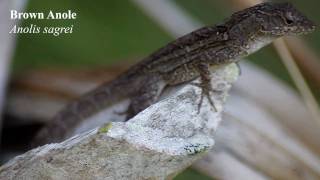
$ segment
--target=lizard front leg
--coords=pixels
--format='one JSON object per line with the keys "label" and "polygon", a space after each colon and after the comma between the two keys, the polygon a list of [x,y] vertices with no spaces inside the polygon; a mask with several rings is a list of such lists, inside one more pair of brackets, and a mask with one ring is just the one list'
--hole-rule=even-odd
{"label": "lizard front leg", "polygon": [[216,92],[213,88],[212,90],[211,81],[210,73],[209,69],[209,65],[204,63],[200,63],[196,65],[196,70],[199,72],[200,76],[200,83],[191,83],[191,84],[201,88],[201,94],[200,101],[198,105],[198,114],[200,111],[200,109],[203,102],[204,96],[206,96],[210,104],[216,112],[217,111],[217,107],[216,109],[214,102],[211,97],[210,92]]}
{"label": "lizard front leg", "polygon": [[200,76],[201,78],[201,82],[199,83],[191,83],[191,84],[201,88],[202,91],[200,101],[198,105],[198,112],[200,112],[200,108],[202,104],[205,95],[208,99],[210,104],[217,112],[217,110],[212,99],[211,100],[210,92],[215,92],[212,88],[210,81],[210,76],[209,65],[202,63],[201,64],[189,63],[190,64],[185,64],[185,65],[178,68],[171,72],[167,73],[164,77],[165,81],[170,85],[175,85],[193,80],[198,77]]}

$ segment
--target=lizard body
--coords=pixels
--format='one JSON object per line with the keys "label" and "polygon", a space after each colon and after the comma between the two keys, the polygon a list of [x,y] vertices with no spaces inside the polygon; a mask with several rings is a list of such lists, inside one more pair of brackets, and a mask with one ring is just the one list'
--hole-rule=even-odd
{"label": "lizard body", "polygon": [[290,4],[286,3],[263,3],[235,13],[223,23],[218,25],[205,27],[192,32],[175,40],[152,54],[128,70],[112,81],[104,84],[68,105],[53,118],[49,125],[42,129],[35,139],[35,144],[42,144],[50,142],[56,142],[62,140],[67,129],[74,126],[80,121],[109,106],[126,98],[131,99],[127,114],[129,118],[146,108],[156,101],[165,87],[174,85],[193,80],[200,76],[202,81],[199,85],[202,89],[201,102],[198,104],[201,105],[202,97],[206,95],[212,106],[214,106],[209,94],[211,90],[209,67],[213,65],[218,65],[236,62],[278,38],[287,35],[293,35],[311,32],[315,29],[315,25]]}

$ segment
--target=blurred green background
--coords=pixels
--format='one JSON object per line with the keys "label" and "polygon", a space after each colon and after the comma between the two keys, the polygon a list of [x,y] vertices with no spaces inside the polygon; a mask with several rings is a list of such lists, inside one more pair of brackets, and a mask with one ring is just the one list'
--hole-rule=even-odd
{"label": "blurred green background", "polygon": [[[93,1],[77,0],[58,0],[52,1],[34,0],[30,0],[27,6],[27,11],[32,12],[47,12],[51,10],[59,12],[70,9],[78,13],[77,20],[27,20],[22,22],[22,26],[28,26],[32,23],[42,27],[47,26],[67,26],[74,25],[73,34],[63,34],[57,37],[46,34],[19,34],[18,41],[14,58],[13,73],[19,74],[29,70],[40,68],[93,68],[99,66],[106,66],[113,63],[128,62],[132,63],[146,56],[169,42],[172,38],[158,25],[131,1],[127,0],[110,0],[106,1],[100,0]],[[173,0],[176,4],[184,9],[197,20],[205,24],[210,25],[220,22],[232,13],[232,9],[228,0]],[[292,86],[292,82],[285,69],[272,47],[270,46],[249,57],[252,62],[266,69],[285,82]],[[320,15],[319,9],[320,5],[320,0],[291,0],[299,9],[309,16],[318,24]],[[314,49],[319,49],[320,45],[320,34],[318,30],[314,33],[304,37]],[[188,170],[176,177],[176,179],[193,179],[197,178],[206,179],[210,179],[192,170]],[[320,93],[318,89],[313,89],[319,98]]]}

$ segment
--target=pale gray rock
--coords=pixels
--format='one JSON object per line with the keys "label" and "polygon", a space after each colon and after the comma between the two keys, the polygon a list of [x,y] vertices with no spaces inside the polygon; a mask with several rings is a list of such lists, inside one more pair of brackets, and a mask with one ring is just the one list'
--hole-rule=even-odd
{"label": "pale gray rock", "polygon": [[[211,94],[218,112],[216,112],[210,105],[205,97],[200,113],[198,113],[198,103],[200,99],[201,90],[197,87],[189,84],[185,84],[174,88],[168,89],[160,101],[143,111],[127,122],[110,122],[98,128],[76,135],[62,143],[50,144],[34,149],[13,159],[1,167],[0,175],[0,179],[120,179],[164,179],[172,177],[190,165],[196,160],[202,157],[214,144],[214,134],[221,120],[221,114],[227,95],[232,83],[237,79],[239,72],[235,64],[225,66],[215,67],[211,68],[212,84],[213,87],[218,93]],[[99,116],[107,120],[107,116]]]}

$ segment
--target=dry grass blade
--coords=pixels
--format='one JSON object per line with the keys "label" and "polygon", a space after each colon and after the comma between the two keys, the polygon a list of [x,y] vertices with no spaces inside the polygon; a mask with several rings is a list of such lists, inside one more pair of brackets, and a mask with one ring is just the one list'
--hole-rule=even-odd
{"label": "dry grass blade", "polygon": [[[11,9],[15,9],[19,10],[23,9],[25,1],[26,0],[19,0],[21,1],[13,0],[3,0],[1,1],[0,2],[0,35],[0,68],[0,113],[2,113],[3,104],[4,102],[7,85],[7,81],[9,74],[10,65],[15,45],[15,35],[9,34],[8,31],[8,27],[10,27],[14,24],[19,23],[15,20],[12,20],[8,18],[8,10]],[[0,135],[1,137],[2,122],[0,118]]]}
{"label": "dry grass blade", "polygon": [[290,37],[284,39],[286,43],[286,44],[295,60],[301,69],[301,70],[306,77],[306,78],[312,82],[319,88],[320,88],[320,70],[319,72],[320,67],[319,58],[315,52],[301,39],[296,37]]}
{"label": "dry grass blade", "polygon": [[320,115],[319,108],[314,96],[313,95],[304,78],[301,73],[292,56],[283,39],[280,39],[273,43],[278,53],[286,67],[290,74],[292,78],[303,98],[305,102],[305,103],[309,110],[313,118],[319,125],[320,127]]}

